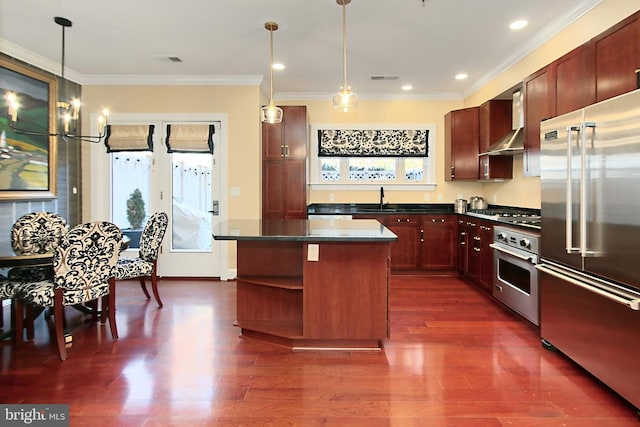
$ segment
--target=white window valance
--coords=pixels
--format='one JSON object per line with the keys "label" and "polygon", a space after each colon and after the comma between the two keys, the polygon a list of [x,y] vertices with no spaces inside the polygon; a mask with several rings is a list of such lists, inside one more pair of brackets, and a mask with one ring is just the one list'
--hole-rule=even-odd
{"label": "white window valance", "polygon": [[318,156],[323,157],[428,157],[428,140],[429,130],[424,129],[406,130],[368,130],[320,129],[318,133]]}
{"label": "white window valance", "polygon": [[105,145],[108,152],[133,151],[153,151],[153,141],[154,125],[106,125]]}
{"label": "white window valance", "polygon": [[167,152],[172,153],[172,152],[195,153],[209,153],[213,154],[214,146],[213,137],[215,133],[215,126],[212,124],[167,124],[166,139]]}

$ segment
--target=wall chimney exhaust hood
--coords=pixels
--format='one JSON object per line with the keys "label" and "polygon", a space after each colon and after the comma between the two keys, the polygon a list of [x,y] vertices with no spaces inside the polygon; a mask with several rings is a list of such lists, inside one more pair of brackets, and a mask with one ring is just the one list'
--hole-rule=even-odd
{"label": "wall chimney exhaust hood", "polygon": [[512,129],[514,129],[489,147],[487,152],[481,153],[480,156],[487,155],[513,155],[525,152],[524,151],[524,137],[522,103],[522,93],[519,91],[513,93],[512,108]]}

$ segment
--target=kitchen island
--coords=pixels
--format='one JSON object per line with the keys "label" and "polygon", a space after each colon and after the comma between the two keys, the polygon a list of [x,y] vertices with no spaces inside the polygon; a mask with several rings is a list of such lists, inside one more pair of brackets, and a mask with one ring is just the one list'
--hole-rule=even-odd
{"label": "kitchen island", "polygon": [[388,302],[390,263],[390,243],[398,238],[376,220],[230,220],[218,224],[213,233],[216,240],[231,240],[237,242],[237,315],[235,325],[241,327],[241,336],[256,338],[298,349],[380,349],[382,339],[389,338],[388,315]]}

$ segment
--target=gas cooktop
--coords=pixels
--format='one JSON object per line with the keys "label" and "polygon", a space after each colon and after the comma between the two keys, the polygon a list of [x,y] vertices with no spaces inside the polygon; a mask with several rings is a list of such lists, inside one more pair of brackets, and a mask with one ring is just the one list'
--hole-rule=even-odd
{"label": "gas cooktop", "polygon": [[467,211],[467,214],[499,222],[532,228],[535,229],[540,229],[541,223],[541,217],[539,211],[534,209],[516,208],[488,208],[486,209],[476,209]]}

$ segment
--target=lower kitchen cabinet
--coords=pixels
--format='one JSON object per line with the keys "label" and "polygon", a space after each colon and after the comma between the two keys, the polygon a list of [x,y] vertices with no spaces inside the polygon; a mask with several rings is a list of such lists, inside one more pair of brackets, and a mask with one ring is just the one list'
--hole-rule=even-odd
{"label": "lower kitchen cabinet", "polygon": [[420,235],[420,216],[416,215],[389,215],[384,220],[383,224],[395,234],[397,235],[398,240],[391,243],[390,247],[391,257],[391,270],[413,270],[417,269],[418,261],[418,254]]}
{"label": "lower kitchen cabinet", "polygon": [[478,218],[465,216],[460,216],[458,219],[457,239],[458,261],[458,270],[461,275],[484,291],[490,294],[492,293],[494,264],[493,257],[493,249],[489,246],[493,241],[493,223]]}
{"label": "lower kitchen cabinet", "polygon": [[489,245],[493,242],[493,225],[491,222],[481,221],[479,227],[480,227],[479,234],[480,241],[479,239],[480,256],[479,265],[480,269],[478,277],[478,282],[482,289],[491,294],[492,294],[493,286],[494,261],[493,250]]}
{"label": "lower kitchen cabinet", "polygon": [[455,271],[458,261],[457,236],[457,216],[453,214],[429,215],[407,214],[397,214],[392,215],[355,215],[353,219],[376,219],[397,235],[398,240],[390,244],[391,258],[391,272],[432,271]]}
{"label": "lower kitchen cabinet", "polygon": [[419,268],[422,270],[454,270],[458,264],[457,233],[457,219],[455,215],[421,215],[420,243],[420,261]]}

